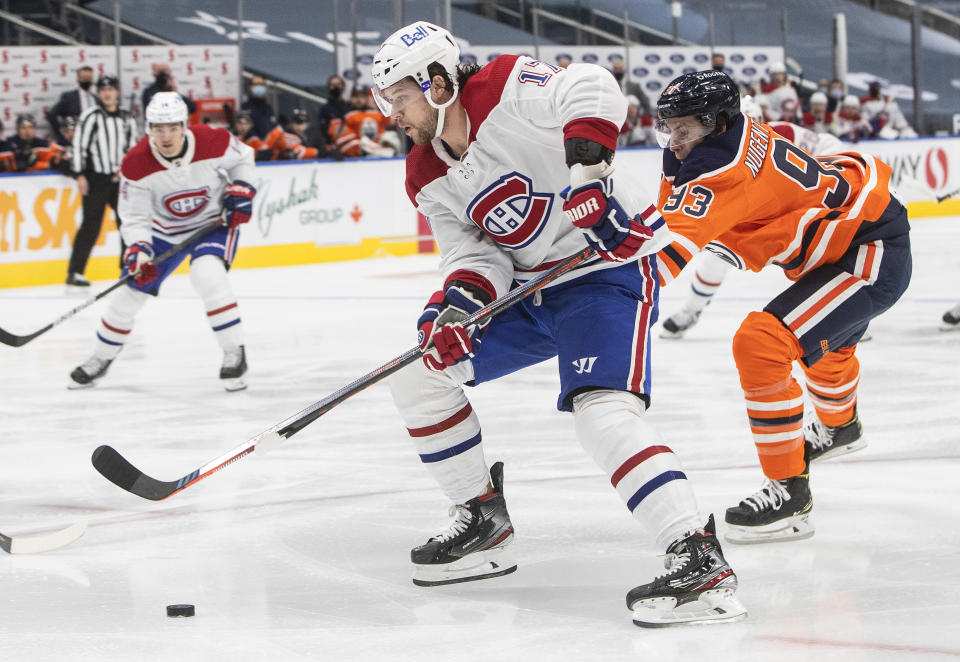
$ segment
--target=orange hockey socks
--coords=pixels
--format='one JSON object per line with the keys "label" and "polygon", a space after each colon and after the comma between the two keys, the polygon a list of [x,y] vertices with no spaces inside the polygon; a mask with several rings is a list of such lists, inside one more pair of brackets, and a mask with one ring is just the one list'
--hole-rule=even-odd
{"label": "orange hockey socks", "polygon": [[791,374],[792,362],[800,358],[802,352],[798,339],[776,318],[768,312],[751,312],[742,323],[733,340],[733,351],[746,401],[747,411],[761,466],[766,477],[777,480],[798,475],[804,471],[803,444],[803,390]]}

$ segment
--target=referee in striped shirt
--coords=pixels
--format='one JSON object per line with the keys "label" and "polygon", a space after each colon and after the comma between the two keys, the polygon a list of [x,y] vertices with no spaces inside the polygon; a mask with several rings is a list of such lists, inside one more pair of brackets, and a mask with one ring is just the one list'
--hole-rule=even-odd
{"label": "referee in striped shirt", "polygon": [[90,253],[100,233],[104,212],[108,203],[113,210],[119,227],[121,220],[118,214],[119,169],[124,155],[138,140],[136,123],[129,112],[119,108],[119,84],[116,77],[104,75],[96,83],[100,106],[88,108],[78,119],[73,140],[72,174],[76,177],[79,192],[83,196],[81,225],[75,237],[68,268],[67,285],[88,287],[89,283],[84,273]]}

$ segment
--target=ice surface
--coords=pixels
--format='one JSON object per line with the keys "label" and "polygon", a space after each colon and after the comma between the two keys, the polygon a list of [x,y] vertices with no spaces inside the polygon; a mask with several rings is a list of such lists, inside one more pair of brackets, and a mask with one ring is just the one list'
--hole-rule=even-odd
{"label": "ice surface", "polygon": [[[725,548],[751,615],[742,623],[650,631],[632,626],[625,591],[662,571],[662,558],[574,438],[571,416],[555,411],[556,365],[547,363],[469,392],[482,421],[488,461],[505,460],[507,497],[517,533],[518,572],[500,579],[427,590],[410,582],[409,549],[447,522],[447,504],[420,464],[382,383],[352,398],[264,457],[249,457],[162,503],[146,502],[108,483],[90,466],[90,453],[109,442],[149,475],[166,480],[179,477],[413,346],[418,311],[438,283],[436,255],[231,273],[248,336],[249,390],[225,394],[217,380],[221,355],[186,276],[173,277],[140,314],[130,342],[98,388],[68,392],[68,372],[89,355],[101,303],[22,348],[0,347],[0,532],[35,533],[88,519],[86,536],[63,550],[37,556],[0,556],[0,656],[7,660],[675,660],[935,660],[960,658],[960,447],[960,333],[937,332],[940,315],[960,299],[960,218],[914,220],[915,278],[901,302],[872,325],[874,340],[861,346],[860,413],[871,445],[862,452],[814,466],[816,536],[804,542]],[[652,420],[684,461],[704,511],[721,512],[758,487],[761,479],[730,351],[731,336],[748,310],[758,309],[786,283],[779,271],[734,274],[684,341],[656,341]],[[0,291],[0,325],[16,334],[33,331],[76,304],[59,286]],[[688,275],[662,292],[662,316],[675,311],[686,292]],[[168,619],[166,604],[195,603],[195,618]]]}

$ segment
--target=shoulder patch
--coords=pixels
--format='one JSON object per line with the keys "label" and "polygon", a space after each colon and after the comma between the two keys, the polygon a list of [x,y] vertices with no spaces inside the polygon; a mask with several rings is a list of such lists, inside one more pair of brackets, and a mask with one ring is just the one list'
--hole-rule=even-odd
{"label": "shoulder patch", "polygon": [[414,145],[406,157],[406,178],[405,185],[408,196],[414,206],[417,207],[416,196],[423,187],[446,174],[448,167],[435,153],[431,145]]}
{"label": "shoulder patch", "polygon": [[470,134],[469,138],[471,142],[476,139],[476,134],[480,126],[492,110],[501,100],[504,88],[518,60],[521,56],[517,55],[501,55],[486,65],[477,73],[469,79],[461,92],[461,102],[467,113],[470,123]]}
{"label": "shoulder patch", "polygon": [[143,136],[124,156],[121,163],[121,173],[124,178],[133,181],[139,180],[153,173],[164,169],[163,165],[157,161],[149,146],[149,136]]}
{"label": "shoulder patch", "polygon": [[195,142],[193,162],[220,157],[225,154],[229,145],[231,136],[230,132],[223,128],[213,128],[208,125],[202,124],[198,125],[191,125],[189,129],[195,137]]}

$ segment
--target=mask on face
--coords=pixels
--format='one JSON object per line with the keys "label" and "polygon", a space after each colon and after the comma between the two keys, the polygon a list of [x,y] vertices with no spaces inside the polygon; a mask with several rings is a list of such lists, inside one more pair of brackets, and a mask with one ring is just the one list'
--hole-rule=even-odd
{"label": "mask on face", "polygon": [[266,87],[263,85],[256,85],[251,88],[251,94],[256,97],[266,97]]}
{"label": "mask on face", "polygon": [[724,65],[718,64],[717,64],[712,67],[714,71],[718,71],[722,72],[725,68]]}
{"label": "mask on face", "polygon": [[338,86],[332,86],[328,88],[328,98],[331,100],[336,101],[341,99],[343,91],[343,88]]}
{"label": "mask on face", "polygon": [[842,99],[843,95],[843,90],[841,89],[835,89],[830,91],[830,97],[837,100]]}
{"label": "mask on face", "polygon": [[79,87],[82,89],[86,91],[90,89],[92,85],[92,81],[84,81],[79,83]]}
{"label": "mask on face", "polygon": [[614,77],[618,82],[622,81],[625,72],[620,71],[618,72],[613,72]]}

